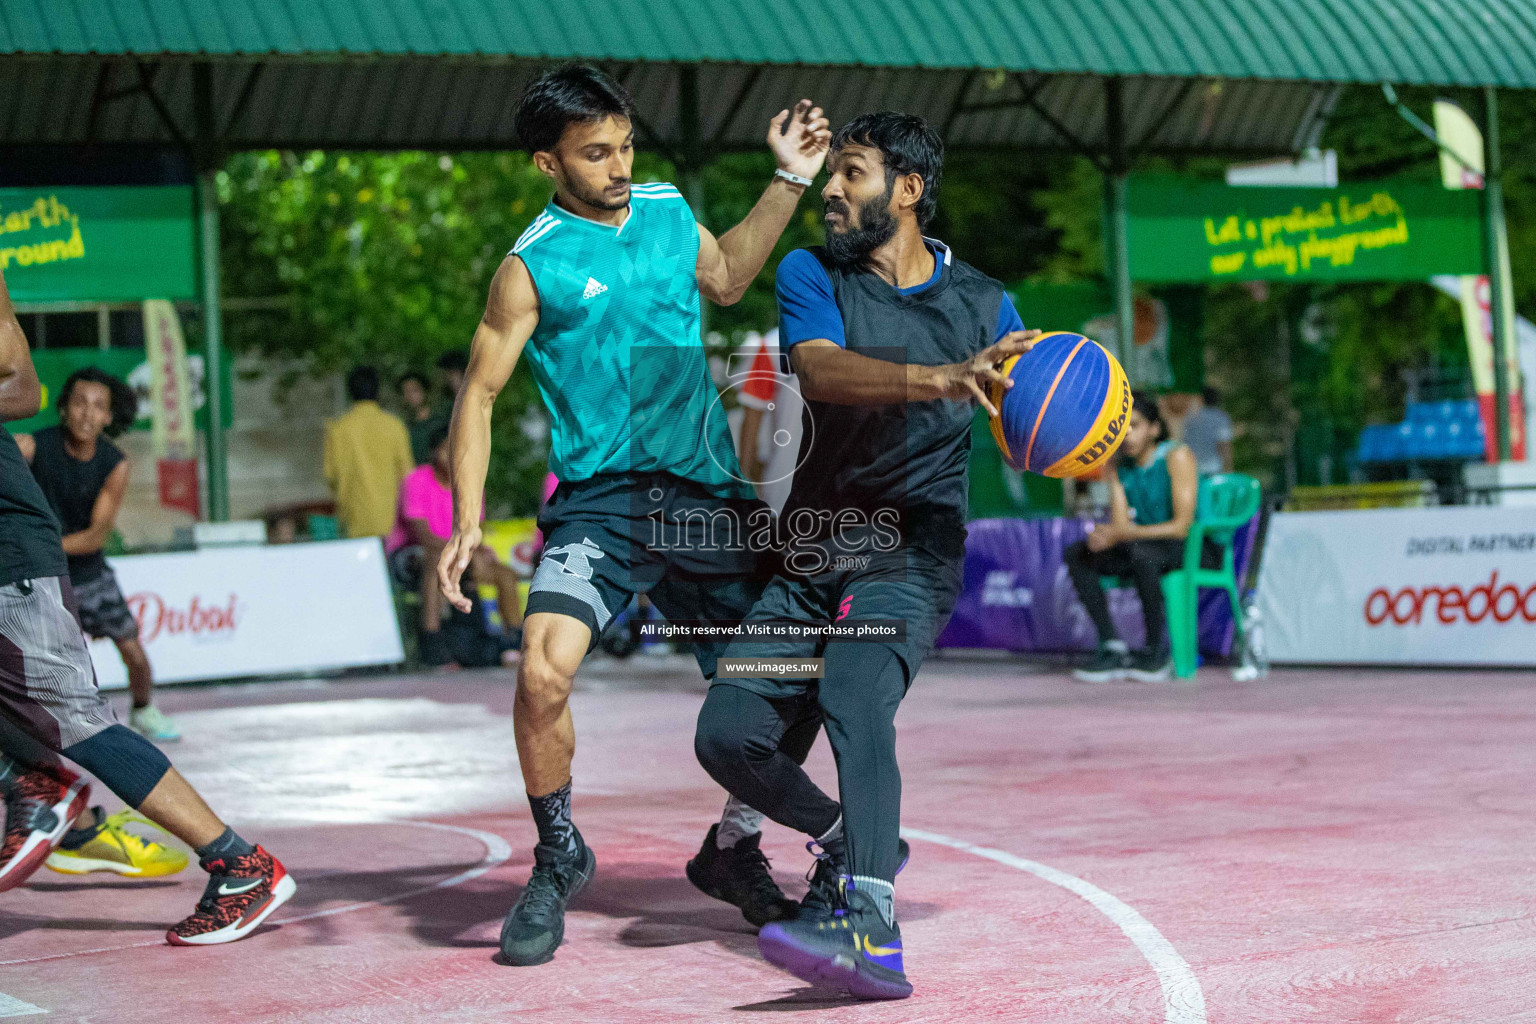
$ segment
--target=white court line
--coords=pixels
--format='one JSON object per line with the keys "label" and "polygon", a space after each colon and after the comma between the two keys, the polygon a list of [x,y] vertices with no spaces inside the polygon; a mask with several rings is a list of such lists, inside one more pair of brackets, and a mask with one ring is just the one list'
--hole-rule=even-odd
{"label": "white court line", "polygon": [[48,1013],[48,1011],[42,1008],[0,992],[0,1018],[23,1016]]}
{"label": "white court line", "polygon": [[[501,837],[484,831],[431,822],[399,820],[375,823],[405,825],[454,832],[475,838],[486,847],[486,854],[480,863],[452,877],[395,895],[379,899],[359,902],[291,917],[271,919],[268,923],[281,925],[300,922],[352,912],[366,908],[397,903],[431,891],[450,888],[479,877],[508,860],[512,853],[510,845]],[[26,964],[164,944],[164,938],[146,941],[21,959],[0,961],[0,966]],[[0,1017],[21,1015],[17,1013],[6,1014],[6,1003],[0,1001]],[[23,1012],[48,1012],[35,1008]],[[19,1006],[31,1006],[16,1000]],[[9,998],[0,993],[0,1000]]]}
{"label": "white court line", "polygon": [[903,827],[901,835],[965,851],[1032,874],[1079,896],[1111,920],[1129,938],[1151,965],[1159,980],[1165,1005],[1165,1024],[1207,1024],[1203,992],[1189,965],[1161,933],[1138,912],[1111,894],[1066,872],[998,850],[979,846],[941,834]]}

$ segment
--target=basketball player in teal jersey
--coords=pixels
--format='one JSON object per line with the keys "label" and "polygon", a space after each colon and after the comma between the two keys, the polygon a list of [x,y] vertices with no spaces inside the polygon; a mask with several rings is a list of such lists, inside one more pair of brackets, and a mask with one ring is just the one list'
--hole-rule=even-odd
{"label": "basketball player in teal jersey", "polygon": [[[647,593],[668,620],[741,620],[763,583],[740,532],[764,510],[741,473],[718,401],[700,338],[700,294],[723,306],[737,301],[760,271],[806,188],[823,166],[831,137],[823,112],[804,99],[772,120],[767,137],[779,169],[748,217],[718,239],[696,222],[687,202],[671,184],[632,185],[633,107],[624,89],[595,68],[575,64],[545,75],[528,86],[518,110],[518,136],[539,170],[555,181],[555,197],[520,238],[497,272],[472,347],[467,377],[455,404],[451,432],[455,528],[438,565],[441,587],[455,607],[470,610],[459,581],[481,543],[480,521],[494,401],[524,352],[552,420],[550,467],[561,482],[539,519],[546,547],[530,588],[513,716],[519,759],[539,837],[531,880],[503,924],[500,947],[508,963],[521,966],[548,962],[563,938],[565,906],[593,874],[595,859],[571,820],[571,767],[575,738],[568,700],[574,675],[606,625],[637,593]],[[793,909],[773,884],[757,846],[758,814],[730,804],[720,831],[740,834],[727,853],[759,897],[758,924]],[[695,647],[705,677],[712,677],[721,644]],[[816,734],[813,726],[801,738],[801,759]],[[738,891],[743,912],[754,918],[747,896]]]}

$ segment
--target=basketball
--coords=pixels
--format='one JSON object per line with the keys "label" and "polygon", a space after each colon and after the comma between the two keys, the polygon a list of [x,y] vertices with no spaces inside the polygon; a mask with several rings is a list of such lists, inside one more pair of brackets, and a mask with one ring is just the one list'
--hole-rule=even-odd
{"label": "basketball", "polygon": [[991,418],[991,431],[1009,466],[1056,478],[1081,476],[1096,469],[1113,455],[1123,439],[1132,401],[1128,379],[1120,363],[1102,346],[1083,335],[1069,332],[1051,332],[1040,337],[1030,351],[1004,362],[1003,373],[1014,382],[1011,389],[996,381],[990,387],[990,399],[1000,414]]}

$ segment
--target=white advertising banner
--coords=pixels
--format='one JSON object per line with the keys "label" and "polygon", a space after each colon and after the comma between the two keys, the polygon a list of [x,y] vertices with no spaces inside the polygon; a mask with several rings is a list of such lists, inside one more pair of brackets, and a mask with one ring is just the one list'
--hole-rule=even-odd
{"label": "white advertising banner", "polygon": [[[194,552],[109,558],[128,606],[139,623],[141,637],[158,684],[400,663],[403,652],[380,541],[370,538],[332,542],[204,549]],[[93,641],[91,651],[102,688],[126,686],[124,667],[110,640]]]}
{"label": "white advertising banner", "polygon": [[1271,520],[1257,588],[1269,658],[1276,663],[1350,663],[1396,665],[1536,666],[1536,519],[1527,508],[1465,506],[1440,508],[1278,513]]}

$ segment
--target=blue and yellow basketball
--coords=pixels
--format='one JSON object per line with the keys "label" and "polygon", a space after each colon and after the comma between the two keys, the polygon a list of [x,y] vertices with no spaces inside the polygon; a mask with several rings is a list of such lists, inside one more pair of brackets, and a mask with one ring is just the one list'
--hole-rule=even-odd
{"label": "blue and yellow basketball", "polygon": [[1051,477],[1076,477],[1090,472],[1108,460],[1122,443],[1132,402],[1129,381],[1120,363],[1100,345],[1078,333],[1052,332],[1041,336],[1029,352],[1009,359],[1001,369],[1014,383],[1010,389],[995,381],[988,396],[1001,415],[991,417],[991,431],[1009,466]]}

